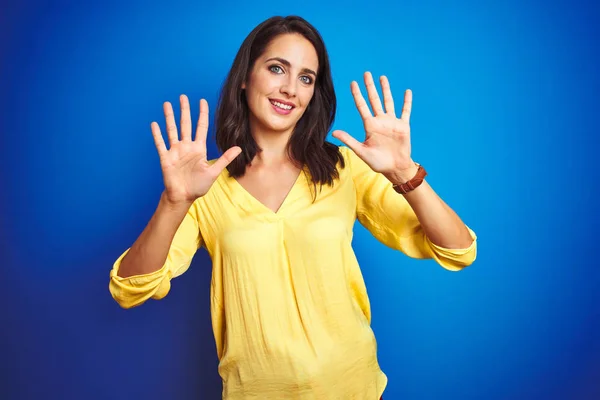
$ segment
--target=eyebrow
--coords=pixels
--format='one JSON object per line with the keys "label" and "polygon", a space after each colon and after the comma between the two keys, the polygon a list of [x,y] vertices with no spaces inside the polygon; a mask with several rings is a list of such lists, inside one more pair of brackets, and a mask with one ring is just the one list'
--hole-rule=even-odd
{"label": "eyebrow", "polygon": [[[274,60],[278,61],[287,67],[291,67],[291,63],[289,61],[279,57],[273,57],[266,60],[266,62]],[[315,76],[316,77],[317,76],[316,72],[308,68],[304,68],[300,71],[302,72],[311,74]]]}

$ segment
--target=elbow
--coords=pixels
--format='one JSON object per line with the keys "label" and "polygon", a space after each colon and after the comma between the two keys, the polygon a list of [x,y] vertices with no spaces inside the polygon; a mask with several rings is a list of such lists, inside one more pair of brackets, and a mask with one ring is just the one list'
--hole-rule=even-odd
{"label": "elbow", "polygon": [[431,256],[435,259],[437,263],[447,270],[455,272],[461,271],[470,266],[474,263],[477,257],[477,236],[474,231],[467,227],[469,235],[469,240],[462,241],[460,246],[452,247],[443,247],[435,244],[425,235],[425,240],[430,252]]}
{"label": "elbow", "polygon": [[477,257],[477,249],[475,242],[469,246],[468,250],[463,253],[459,254],[436,254],[434,258],[436,259],[437,263],[446,269],[453,272],[457,272],[461,271],[470,266],[474,263]]}
{"label": "elbow", "polygon": [[150,299],[159,300],[165,297],[170,290],[170,279],[166,274],[161,280],[153,282],[140,286],[136,286],[126,279],[111,277],[109,284],[109,291],[112,297],[119,306],[123,309],[130,309],[140,306]]}
{"label": "elbow", "polygon": [[113,295],[114,296],[112,296],[115,301],[120,307],[121,308],[126,310],[134,308],[141,305],[143,303],[132,302],[127,300]]}
{"label": "elbow", "polygon": [[477,257],[477,238],[472,236],[472,241],[461,248],[444,248],[436,245],[426,239],[429,243],[432,258],[441,266],[446,269],[453,272],[461,271],[470,266],[474,263]]}
{"label": "elbow", "polygon": [[442,267],[452,272],[458,272],[463,270],[470,266],[474,263],[475,259],[474,257],[473,259],[463,260],[446,260],[438,263],[442,266]]}

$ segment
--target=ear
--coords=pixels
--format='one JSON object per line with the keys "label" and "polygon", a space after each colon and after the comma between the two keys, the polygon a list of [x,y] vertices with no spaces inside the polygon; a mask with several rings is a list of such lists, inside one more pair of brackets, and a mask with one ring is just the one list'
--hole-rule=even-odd
{"label": "ear", "polygon": [[241,89],[244,90],[246,89],[246,83],[245,82],[246,81],[242,82]]}

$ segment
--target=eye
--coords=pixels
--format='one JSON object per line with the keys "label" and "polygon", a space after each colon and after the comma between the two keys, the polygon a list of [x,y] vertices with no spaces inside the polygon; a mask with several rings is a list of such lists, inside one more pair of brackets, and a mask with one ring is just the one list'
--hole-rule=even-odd
{"label": "eye", "polygon": [[302,76],[301,78],[305,84],[312,84],[313,80],[312,77],[308,76],[304,75],[306,76]]}
{"label": "eye", "polygon": [[[273,65],[269,67],[269,69],[270,71],[278,74],[283,72],[282,68],[278,65]],[[279,70],[280,72],[276,71]]]}

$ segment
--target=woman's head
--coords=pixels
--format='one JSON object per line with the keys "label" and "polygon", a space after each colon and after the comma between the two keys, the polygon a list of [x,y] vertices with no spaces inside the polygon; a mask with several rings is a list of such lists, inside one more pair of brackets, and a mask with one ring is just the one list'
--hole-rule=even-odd
{"label": "woman's head", "polygon": [[328,55],[323,41],[317,30],[305,20],[296,16],[284,17],[273,17],[259,24],[244,40],[235,58],[222,90],[216,114],[216,141],[221,152],[235,145],[242,147],[242,153],[227,167],[233,177],[243,175],[246,167],[260,149],[251,134],[250,127],[254,126],[273,132],[292,132],[288,148],[292,160],[307,166],[315,183],[331,183],[337,172],[335,167],[341,156],[336,146],[324,140],[335,118],[336,100],[331,75]]}
{"label": "woman's head", "polygon": [[244,98],[249,110],[250,126],[278,134],[289,133],[303,116],[313,98],[317,82],[319,59],[315,49],[311,42],[299,33],[283,33],[273,38],[264,49],[258,58],[253,61],[246,77],[241,86],[244,91]]}

